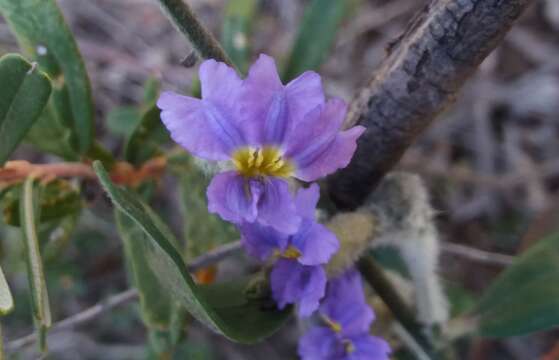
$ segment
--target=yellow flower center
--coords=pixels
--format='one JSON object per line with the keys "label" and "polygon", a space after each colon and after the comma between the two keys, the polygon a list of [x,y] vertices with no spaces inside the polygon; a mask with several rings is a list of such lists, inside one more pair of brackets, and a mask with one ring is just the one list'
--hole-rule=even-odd
{"label": "yellow flower center", "polygon": [[289,245],[287,249],[283,252],[280,251],[280,249],[275,249],[273,255],[276,257],[280,257],[292,260],[295,260],[299,258],[302,254],[297,248],[292,245]]}
{"label": "yellow flower center", "polygon": [[280,177],[290,177],[295,169],[292,163],[282,157],[280,150],[274,147],[255,148],[245,147],[234,152],[232,158],[234,164],[238,172],[245,177],[269,176]]}
{"label": "yellow flower center", "polygon": [[295,259],[299,258],[302,254],[301,253],[298,249],[291,245],[280,255],[283,257],[289,259]]}

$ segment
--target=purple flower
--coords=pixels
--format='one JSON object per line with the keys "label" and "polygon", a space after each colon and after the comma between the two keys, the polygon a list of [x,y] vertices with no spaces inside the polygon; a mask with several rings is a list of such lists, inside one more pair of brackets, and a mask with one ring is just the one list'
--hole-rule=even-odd
{"label": "purple flower", "polygon": [[305,334],[301,339],[299,345],[299,354],[303,360],[387,360],[390,349],[388,345],[383,339],[372,336],[367,333],[341,337],[330,329],[325,327],[314,327]]}
{"label": "purple flower", "polygon": [[327,263],[330,258],[339,248],[339,243],[334,234],[323,225],[316,222],[314,214],[320,194],[318,184],[313,184],[306,189],[302,188],[298,191],[294,200],[295,213],[301,220],[299,226],[294,234],[287,234],[269,226],[265,226],[255,223],[244,222],[239,227],[243,244],[249,254],[263,261],[275,254],[284,255],[295,259],[303,265],[318,265]]}
{"label": "purple flower", "polygon": [[318,265],[312,266],[304,265],[294,259],[284,258],[280,258],[274,265],[270,277],[272,295],[277,304],[278,308],[282,309],[289,304],[298,304],[298,315],[302,317],[310,316],[319,306],[320,299],[324,296],[327,279],[326,274],[322,266]]}
{"label": "purple flower", "polygon": [[240,227],[241,235],[244,246],[249,254],[263,261],[274,255],[281,257],[274,265],[271,274],[271,282],[272,294],[280,309],[289,304],[297,303],[299,314],[303,316],[309,316],[318,308],[320,299],[324,296],[326,284],[326,274],[321,265],[327,263],[330,258],[340,247],[336,236],[325,227],[314,220],[314,213],[319,196],[319,186],[313,183],[309,188],[299,190],[295,199],[296,214],[301,217],[301,222],[297,231],[290,235],[280,232],[271,227],[253,223],[243,223]]}
{"label": "purple flower", "polygon": [[359,274],[354,270],[350,270],[341,276],[330,281],[327,288],[326,295],[320,306],[319,312],[325,326],[317,326],[313,328],[304,335],[299,344],[299,353],[303,360],[316,360],[320,359],[331,360],[382,360],[387,359],[391,349],[383,339],[369,335],[370,325],[374,319],[374,314],[366,302]]}
{"label": "purple flower", "polygon": [[362,285],[361,277],[355,269],[351,269],[335,279],[330,280],[328,285],[327,294],[320,307],[320,314],[323,319],[332,329],[345,335],[353,335],[369,331],[370,326],[374,319],[374,314],[371,308],[367,304]]}
{"label": "purple flower", "polygon": [[340,130],[346,111],[344,102],[336,99],[325,102],[319,75],[313,72],[306,72],[286,85],[281,84],[273,59],[262,54],[249,71],[248,77],[244,80],[240,79],[232,68],[213,60],[207,60],[200,66],[200,77],[202,88],[202,100],[167,92],[162,94],[157,104],[162,111],[161,117],[174,140],[195,155],[208,160],[229,161],[232,170],[215,175],[208,189],[209,210],[234,223],[257,222],[287,233],[293,233],[299,228],[300,220],[296,213],[286,179],[293,177],[306,181],[313,181],[346,166],[349,162],[356,148],[356,141],[365,128],[358,126],[345,131]]}

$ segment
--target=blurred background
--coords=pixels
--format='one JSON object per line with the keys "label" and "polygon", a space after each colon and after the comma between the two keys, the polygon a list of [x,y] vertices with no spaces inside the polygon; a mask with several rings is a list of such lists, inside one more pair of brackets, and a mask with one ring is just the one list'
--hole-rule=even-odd
{"label": "blurred background", "polygon": [[[420,174],[429,188],[441,235],[442,251],[439,270],[455,313],[466,309],[515,256],[546,234],[559,229],[559,0],[540,0],[528,10],[499,47],[483,63],[475,76],[468,81],[456,100],[406,154],[398,168]],[[162,79],[162,89],[190,93],[197,67],[186,68],[181,62],[192,50],[181,34],[176,31],[153,0],[59,0],[60,4],[86,62],[93,88],[98,136],[115,153],[122,150],[122,136],[127,130],[127,115],[143,98],[145,82],[152,77]],[[79,225],[58,255],[45,261],[54,319],[61,319],[76,313],[111,294],[128,288],[122,257],[122,246],[110,217],[109,208],[97,185],[85,182],[88,206],[79,220]],[[384,55],[387,45],[401,33],[414,13],[427,3],[422,0],[352,0],[349,12],[344,18],[330,50],[320,70],[327,93],[350,101],[354,93],[364,84]],[[139,359],[145,356],[146,332],[137,315],[137,305],[131,304],[119,308],[74,331],[55,334],[49,342],[52,359]],[[252,17],[252,36],[236,40],[249,43],[253,60],[260,53],[272,54],[280,64],[287,59],[307,2],[298,0],[261,0]],[[298,324],[294,323],[260,345],[250,347],[233,344],[195,323],[189,328],[183,359],[295,359]],[[468,338],[458,343],[459,359],[559,359],[559,331],[549,331],[528,336],[498,340]],[[21,245],[11,239],[18,229],[0,224],[2,265],[16,299],[16,310],[5,319],[5,336],[11,340],[33,331],[29,305],[24,265],[14,256]],[[169,176],[164,179],[157,196],[157,204],[179,238],[191,230],[177,179]],[[219,38],[227,5],[225,0],[188,0],[205,25]],[[241,272],[253,265],[240,255],[219,264],[218,278]],[[6,24],[0,18],[0,53],[17,51],[17,44]],[[12,158],[41,163],[50,159],[23,145]],[[36,357],[32,347],[13,357],[24,359]]]}

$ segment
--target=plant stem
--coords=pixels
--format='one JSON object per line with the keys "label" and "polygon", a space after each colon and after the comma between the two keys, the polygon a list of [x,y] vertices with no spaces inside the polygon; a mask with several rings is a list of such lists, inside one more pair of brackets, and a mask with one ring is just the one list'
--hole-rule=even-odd
{"label": "plant stem", "polygon": [[188,5],[182,0],[159,0],[164,11],[174,24],[178,30],[186,36],[202,58],[211,59],[226,63],[234,68],[233,64],[219,43],[214,37],[199,21]]}
{"label": "plant stem", "polygon": [[407,331],[423,349],[427,353],[432,355],[434,352],[434,347],[430,340],[423,334],[421,324],[416,320],[412,311],[404,301],[388,279],[385,274],[383,269],[378,265],[371,255],[365,255],[358,261],[357,266],[359,270],[367,282],[372,286],[375,291],[381,298],[391,311],[395,317]]}

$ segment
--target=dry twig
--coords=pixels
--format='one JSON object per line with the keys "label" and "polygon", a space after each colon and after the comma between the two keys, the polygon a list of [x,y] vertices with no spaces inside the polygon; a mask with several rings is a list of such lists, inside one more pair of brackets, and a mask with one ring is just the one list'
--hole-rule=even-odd
{"label": "dry twig", "polygon": [[[8,161],[5,166],[0,168],[0,187],[7,186],[23,181],[31,175],[44,183],[47,183],[57,178],[67,178],[74,177],[90,179],[95,179],[97,178],[92,168],[89,164],[81,163],[75,163],[33,164],[24,160]],[[167,164],[166,157],[156,157],[144,163],[138,170],[126,162],[117,162],[111,170],[111,179],[118,184],[132,186],[136,186],[146,180],[151,179],[156,179],[162,176]]]}
{"label": "dry twig", "polygon": [[511,265],[514,260],[513,256],[491,252],[486,251],[455,243],[443,242],[441,245],[441,249],[446,253],[462,257],[479,262],[503,266],[507,266]]}

